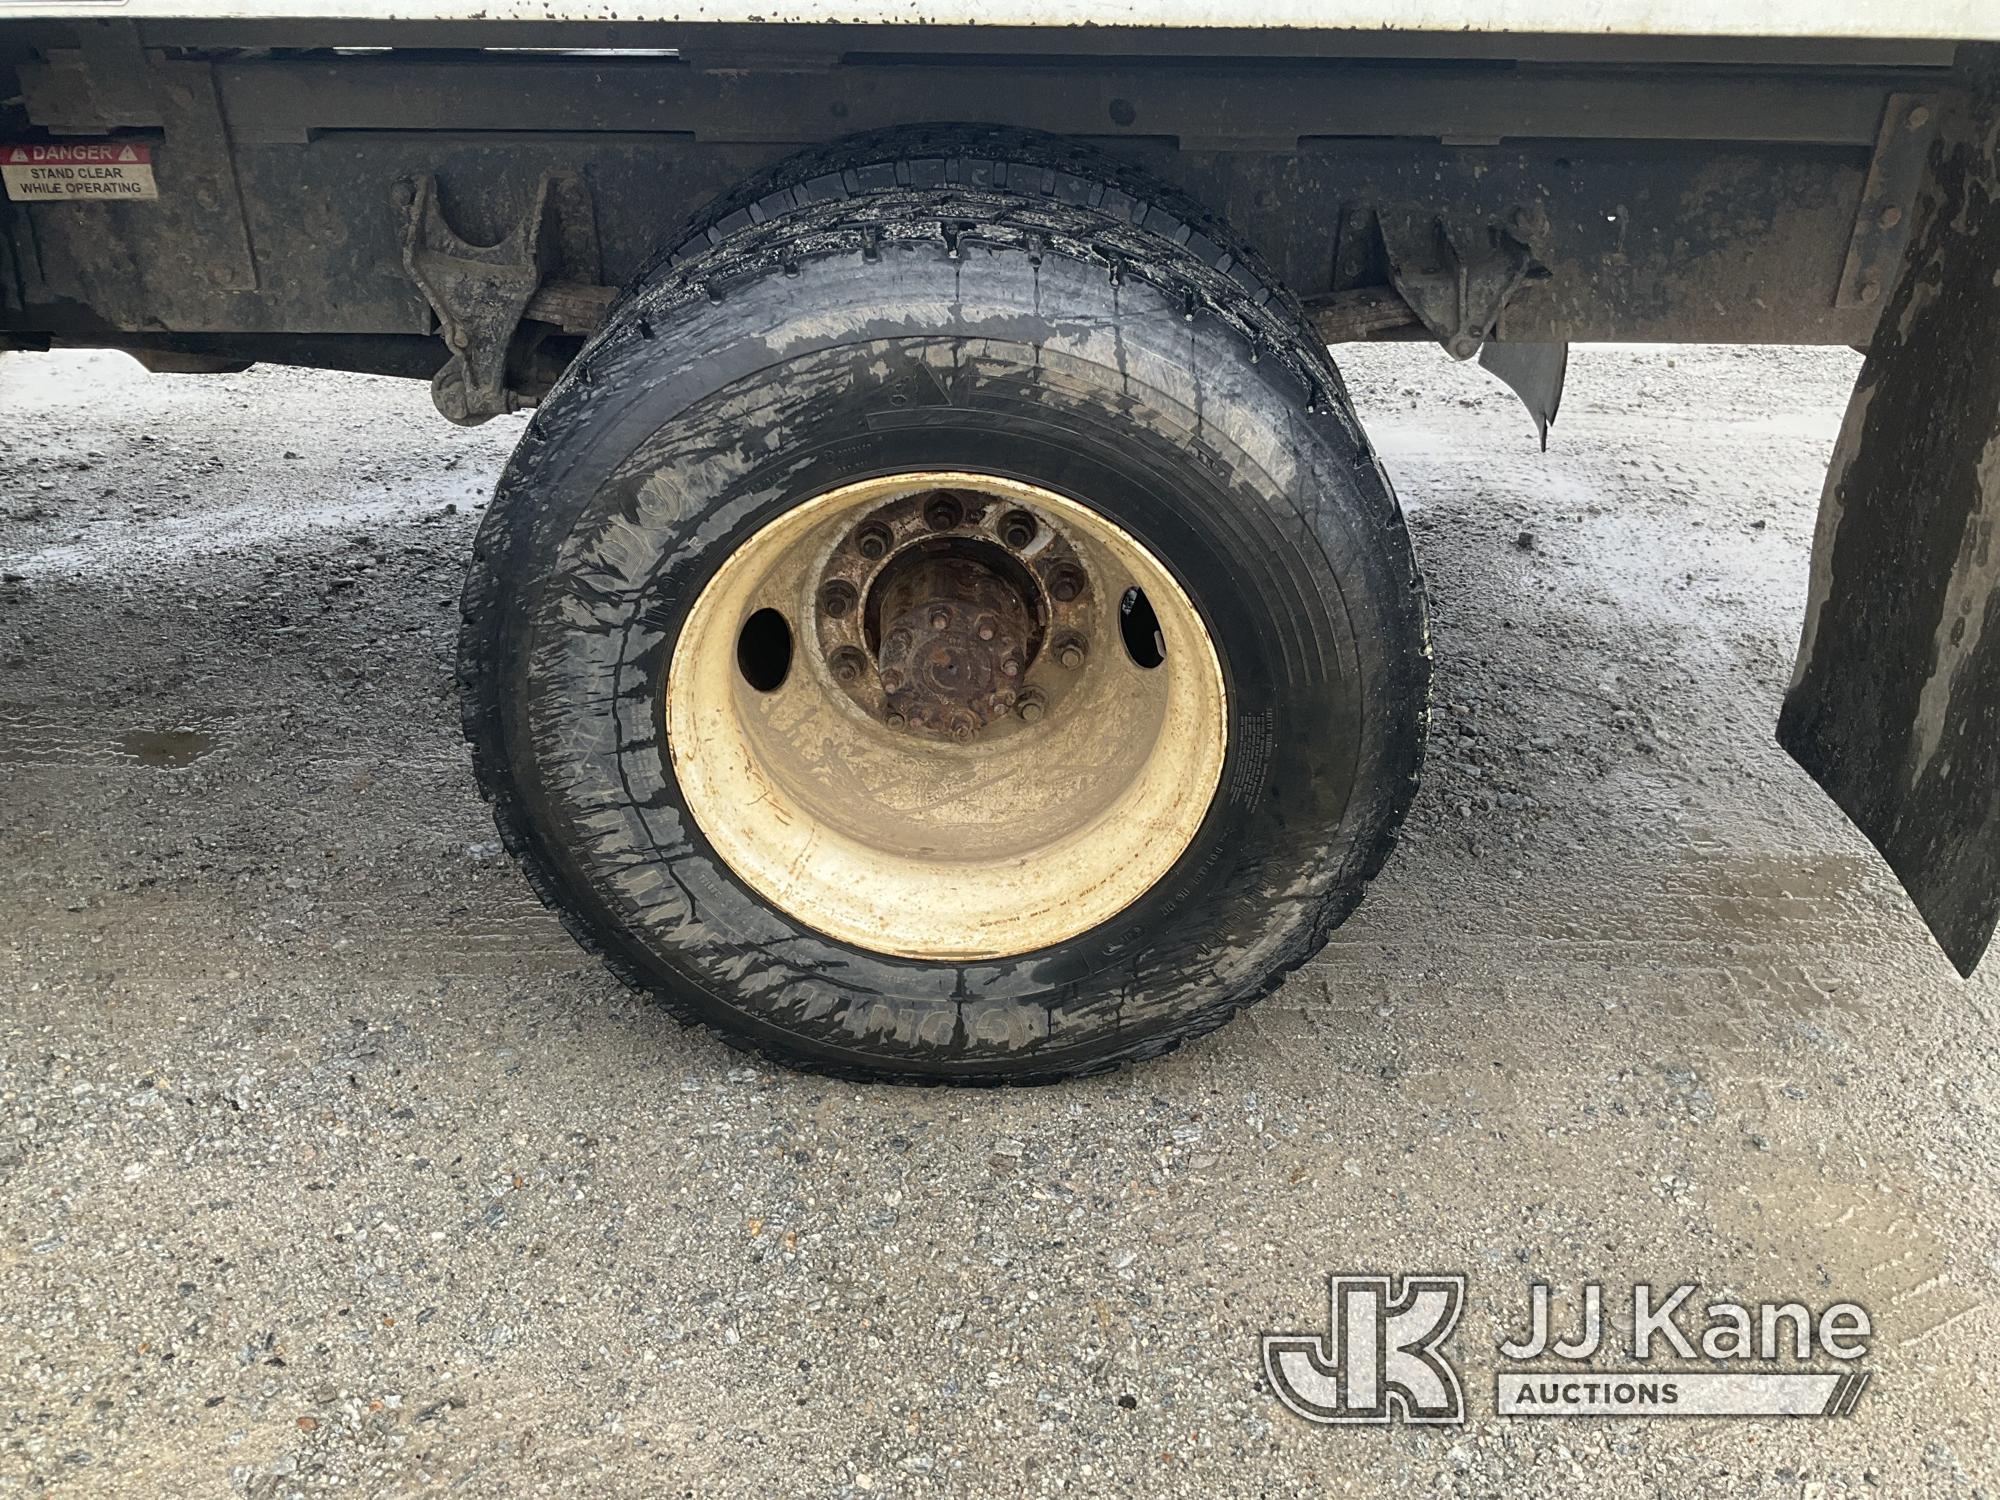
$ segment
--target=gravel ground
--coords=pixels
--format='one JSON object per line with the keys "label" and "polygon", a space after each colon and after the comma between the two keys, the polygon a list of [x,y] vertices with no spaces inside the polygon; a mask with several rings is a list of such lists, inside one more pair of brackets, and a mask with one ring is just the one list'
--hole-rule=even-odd
{"label": "gravel ground", "polygon": [[[2000,1481],[1989,1369],[2000,1268],[1995,973],[1958,983],[1874,856],[1771,740],[1796,638],[1818,482],[1857,359],[1846,351],[1583,349],[1549,455],[1508,393],[1430,350],[1385,346],[1344,359],[1409,510],[1433,592],[1438,663],[1434,759],[1404,847],[1328,951],[1255,1012],[1165,1062],[1029,1093],[855,1089],[754,1066],[626,994],[572,948],[499,851],[458,740],[450,675],[459,569],[517,421],[451,429],[416,384],[306,372],[149,378],[115,355],[14,356],[0,362],[0,1100],[0,1489],[100,1496],[462,1493],[466,1495],[1975,1495]],[[1876,1317],[1872,1387],[1846,1421],[1511,1421],[1492,1416],[1496,1339],[1517,1330],[1534,1279],[1699,1282],[1708,1294],[1864,1303]],[[1474,1411],[1463,1429],[1310,1427],[1261,1387],[1256,1334],[1323,1320],[1328,1271],[1466,1270],[1472,1290],[1457,1344]]]}

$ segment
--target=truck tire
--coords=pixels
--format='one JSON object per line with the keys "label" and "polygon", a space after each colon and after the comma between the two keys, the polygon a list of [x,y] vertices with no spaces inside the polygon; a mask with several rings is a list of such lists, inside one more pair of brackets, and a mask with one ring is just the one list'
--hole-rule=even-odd
{"label": "truck tire", "polygon": [[1314,954],[1386,858],[1419,774],[1429,667],[1422,594],[1400,512],[1328,358],[1292,301],[1217,221],[1133,170],[1059,139],[956,126],[886,133],[807,153],[728,196],[649,267],[529,423],[480,530],[465,596],[460,668],[465,731],[503,839],[546,904],[626,981],[743,1049],[844,1078],[960,1083],[1046,1082],[1154,1055],[1217,1026]]}

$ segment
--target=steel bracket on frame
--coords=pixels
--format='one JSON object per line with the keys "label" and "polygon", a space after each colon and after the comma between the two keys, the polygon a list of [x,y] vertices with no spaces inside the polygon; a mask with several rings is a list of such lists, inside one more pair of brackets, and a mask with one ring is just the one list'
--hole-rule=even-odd
{"label": "steel bracket on frame", "polygon": [[517,409],[520,403],[508,385],[508,353],[527,310],[560,258],[557,176],[543,175],[528,211],[502,240],[490,246],[472,245],[454,231],[443,214],[434,175],[395,182],[391,199],[404,218],[403,253],[406,268],[433,308],[450,355],[433,379],[433,400],[442,414],[458,425],[474,425]]}
{"label": "steel bracket on frame", "polygon": [[1492,334],[1507,301],[1529,280],[1546,279],[1550,273],[1537,260],[1530,246],[1511,229],[1497,224],[1454,227],[1432,213],[1407,213],[1377,210],[1377,220],[1392,284],[1454,359],[1465,360],[1473,357]]}

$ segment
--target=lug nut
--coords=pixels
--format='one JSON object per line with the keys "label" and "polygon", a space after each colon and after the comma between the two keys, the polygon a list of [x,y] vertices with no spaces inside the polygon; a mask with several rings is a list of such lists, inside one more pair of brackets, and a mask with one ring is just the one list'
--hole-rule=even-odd
{"label": "lug nut", "polygon": [[851,646],[841,648],[833,653],[829,661],[832,672],[839,681],[850,684],[859,681],[866,667],[866,659],[860,650]]}
{"label": "lug nut", "polygon": [[1023,722],[1032,724],[1042,720],[1045,712],[1045,702],[1040,693],[1030,689],[1021,695],[1015,706],[1015,711]]}
{"label": "lug nut", "polygon": [[1019,661],[1011,656],[1001,661],[1000,670],[1003,676],[1011,679],[1019,676],[1021,668]]}
{"label": "lug nut", "polygon": [[890,711],[886,716],[885,722],[889,727],[899,729],[905,727],[905,717],[899,712]]}
{"label": "lug nut", "polygon": [[1049,577],[1049,590],[1056,601],[1066,603],[1074,601],[1083,592],[1084,580],[1081,571],[1072,565],[1065,564],[1053,570]]}
{"label": "lug nut", "polygon": [[821,594],[821,608],[827,616],[837,619],[846,616],[858,600],[858,594],[853,585],[844,580],[836,579],[825,584]]}
{"label": "lug nut", "polygon": [[932,498],[924,507],[924,517],[927,525],[934,531],[946,531],[957,527],[962,520],[963,512],[959,502],[951,496],[941,494]]}
{"label": "lug nut", "polygon": [[942,631],[948,628],[951,622],[951,616],[949,610],[944,608],[940,608],[933,611],[929,618],[931,626],[934,630]]}
{"label": "lug nut", "polygon": [[873,560],[883,557],[889,550],[893,539],[889,529],[880,522],[871,522],[860,528],[855,535],[854,542],[857,551],[865,558]]}
{"label": "lug nut", "polygon": [[1034,516],[1025,510],[1015,510],[1004,516],[1001,527],[1001,538],[1008,546],[1017,550],[1025,549],[1037,536],[1038,524]]}
{"label": "lug nut", "polygon": [[975,632],[978,638],[983,641],[992,641],[997,634],[998,622],[992,615],[981,615],[975,625]]}
{"label": "lug nut", "polygon": [[887,668],[881,674],[881,682],[885,692],[896,693],[903,685],[904,681],[902,673],[896,668]]}
{"label": "lug nut", "polygon": [[1082,637],[1071,636],[1061,641],[1056,650],[1056,657],[1059,665],[1066,669],[1075,670],[1083,666],[1087,652],[1087,644]]}

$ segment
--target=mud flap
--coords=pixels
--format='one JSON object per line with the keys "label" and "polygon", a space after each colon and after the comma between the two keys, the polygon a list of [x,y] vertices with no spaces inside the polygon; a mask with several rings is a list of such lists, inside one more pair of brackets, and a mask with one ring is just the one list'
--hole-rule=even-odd
{"label": "mud flap", "polygon": [[2000,341],[2000,49],[1979,48],[1969,96],[1951,107],[1929,156],[1905,266],[1879,324],[1847,412],[1822,498],[1802,646],[1779,724],[1779,740],[1881,851],[1959,972],[1970,975],[2000,922]]}
{"label": "mud flap", "polygon": [[1566,377],[1569,343],[1487,343],[1479,354],[1479,363],[1516,393],[1535,420],[1542,451],[1547,452],[1549,430],[1559,410]]}

